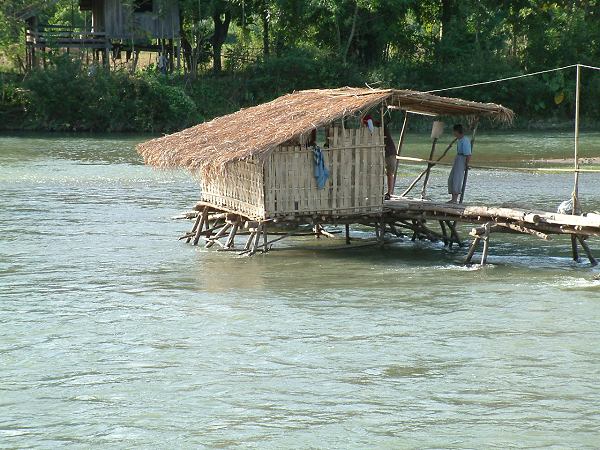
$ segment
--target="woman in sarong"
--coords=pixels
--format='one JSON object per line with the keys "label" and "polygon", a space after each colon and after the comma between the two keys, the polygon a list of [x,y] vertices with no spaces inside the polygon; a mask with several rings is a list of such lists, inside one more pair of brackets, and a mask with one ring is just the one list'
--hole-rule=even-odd
{"label": "woman in sarong", "polygon": [[470,140],[464,134],[464,130],[462,125],[456,124],[453,128],[454,135],[457,139],[457,154],[454,161],[453,166],[448,179],[448,193],[452,196],[449,203],[457,203],[463,189],[463,182],[466,170],[470,160],[472,152]]}

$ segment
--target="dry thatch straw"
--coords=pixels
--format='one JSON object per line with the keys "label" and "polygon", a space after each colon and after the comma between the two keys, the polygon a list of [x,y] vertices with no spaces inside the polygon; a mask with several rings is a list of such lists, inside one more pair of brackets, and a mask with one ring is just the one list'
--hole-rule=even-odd
{"label": "dry thatch straw", "polygon": [[137,146],[138,152],[143,156],[145,163],[162,168],[186,168],[192,171],[201,171],[206,177],[223,170],[228,163],[253,157],[262,159],[279,145],[292,139],[302,138],[316,128],[347,116],[367,111],[381,103],[407,110],[434,115],[487,116],[502,122],[509,123],[513,117],[512,111],[499,105],[488,103],[481,103],[407,90],[381,90],[361,88],[342,88],[338,89],[308,90],[285,95],[267,103],[241,110],[229,115],[223,116],[176,133],[148,141]]}

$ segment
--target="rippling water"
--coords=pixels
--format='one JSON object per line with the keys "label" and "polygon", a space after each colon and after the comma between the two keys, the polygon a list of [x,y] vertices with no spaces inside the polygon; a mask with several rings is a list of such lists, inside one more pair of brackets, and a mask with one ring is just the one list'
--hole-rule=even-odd
{"label": "rippling water", "polygon": [[[169,219],[195,203],[199,187],[185,174],[154,171],[141,165],[132,147],[139,138],[34,136],[0,138],[0,447],[88,447],[417,448],[557,447],[598,448],[600,441],[600,281],[593,281],[599,271],[569,261],[569,241],[560,238],[547,242],[518,237],[494,238],[489,266],[483,269],[462,267],[463,250],[448,251],[435,244],[403,242],[382,250],[373,248],[336,251],[309,238],[265,256],[246,258],[187,246],[176,239],[190,224]],[[497,204],[512,200],[552,208],[570,195],[572,175],[533,175],[500,171],[473,171],[468,198]],[[543,150],[545,156],[569,154],[569,136],[513,135],[480,137],[478,156],[482,161],[514,161]],[[600,209],[599,175],[582,175],[582,194],[588,208]],[[434,173],[431,196],[443,196],[445,170]],[[426,152],[426,140],[409,140],[408,155]],[[598,154],[599,135],[587,136],[587,155]],[[402,166],[400,183],[405,183],[416,167]]]}

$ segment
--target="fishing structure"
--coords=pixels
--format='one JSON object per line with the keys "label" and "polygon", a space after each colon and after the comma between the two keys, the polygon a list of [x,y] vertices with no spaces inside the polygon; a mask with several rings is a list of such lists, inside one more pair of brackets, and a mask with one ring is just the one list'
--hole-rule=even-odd
{"label": "fishing structure", "polygon": [[[400,134],[397,159],[403,162],[402,149],[409,115],[416,114],[440,118],[459,118],[468,122],[474,135],[481,118],[509,125],[513,119],[513,111],[498,104],[475,102],[409,90],[358,88],[342,88],[301,91],[286,95],[264,104],[242,110],[170,135],[139,144],[137,149],[147,164],[160,168],[186,168],[200,179],[200,199],[193,211],[182,216],[193,221],[191,230],[179,238],[190,243],[248,255],[269,251],[275,243],[292,236],[307,235],[337,237],[326,225],[344,225],[346,244],[352,244],[351,225],[358,225],[375,229],[375,243],[380,245],[408,234],[411,238],[445,242],[446,246],[464,245],[456,229],[459,222],[477,225],[471,232],[473,239],[465,262],[470,263],[479,243],[483,243],[482,265],[487,261],[491,233],[507,232],[547,239],[553,234],[569,235],[582,246],[593,265],[595,260],[585,239],[600,235],[600,215],[576,215],[503,207],[463,205],[466,175],[460,205],[451,205],[427,200],[426,192],[431,170],[451,148],[451,143],[437,159],[436,148],[441,131],[439,123],[433,127],[431,151],[424,170],[402,195],[384,201],[384,125],[389,109],[404,111],[404,123]],[[409,195],[420,182],[421,194],[416,198]],[[366,116],[374,116],[368,126],[364,126]]]}

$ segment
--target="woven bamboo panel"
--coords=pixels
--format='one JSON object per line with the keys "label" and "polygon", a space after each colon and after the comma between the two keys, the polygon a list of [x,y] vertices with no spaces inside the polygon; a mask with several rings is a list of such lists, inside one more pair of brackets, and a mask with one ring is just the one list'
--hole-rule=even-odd
{"label": "woven bamboo panel", "polygon": [[264,185],[262,165],[258,162],[250,160],[251,161],[238,161],[230,164],[225,174],[209,181],[201,180],[202,200],[215,205],[225,207],[225,208],[253,218],[264,218],[265,214],[264,199]]}
{"label": "woven bamboo panel", "polygon": [[338,127],[332,127],[329,131],[328,141],[329,147],[323,149],[324,160],[330,174],[324,189],[318,190],[314,173],[313,151],[299,146],[283,146],[274,151],[265,165],[265,210],[268,217],[308,214],[346,215],[381,212],[383,203],[384,181],[384,147],[382,130],[377,128],[372,135],[367,128],[351,129],[346,130]]}

